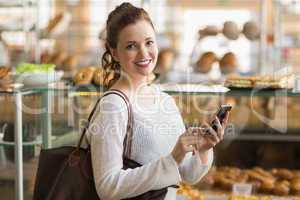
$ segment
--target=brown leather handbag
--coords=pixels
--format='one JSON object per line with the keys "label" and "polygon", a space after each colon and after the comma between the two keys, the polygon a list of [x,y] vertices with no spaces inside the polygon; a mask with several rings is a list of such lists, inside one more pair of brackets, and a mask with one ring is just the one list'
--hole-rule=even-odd
{"label": "brown leather handbag", "polygon": [[[77,147],[66,146],[57,148],[47,149],[41,149],[34,191],[34,200],[100,200],[97,194],[94,182],[91,161],[91,156],[90,145],[86,148],[82,148],[81,145],[91,119],[101,98],[100,97],[89,116],[87,125],[82,133],[79,141]],[[128,111],[128,120],[126,136],[124,140],[123,163],[123,169],[140,167],[141,165],[133,160],[129,159],[126,155],[130,156],[131,150],[132,126],[133,118],[131,105],[126,95],[122,92],[118,90],[110,90],[101,97],[111,94],[119,95],[126,103]],[[167,188],[162,188],[164,189],[150,191],[133,198],[128,198],[128,200],[163,200],[167,192]],[[177,186],[169,186],[173,188]]]}

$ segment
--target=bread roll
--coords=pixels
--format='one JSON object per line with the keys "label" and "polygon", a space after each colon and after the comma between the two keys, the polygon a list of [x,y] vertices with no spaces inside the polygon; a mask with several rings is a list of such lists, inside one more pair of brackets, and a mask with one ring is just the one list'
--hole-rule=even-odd
{"label": "bread roll", "polygon": [[12,82],[11,73],[11,68],[3,66],[1,66],[0,69],[0,88],[5,90],[9,88],[13,81]]}
{"label": "bread roll", "polygon": [[247,39],[251,40],[255,40],[259,38],[260,32],[260,31],[256,23],[251,21],[247,22],[246,22],[243,27],[243,33]]}
{"label": "bread roll", "polygon": [[0,79],[1,79],[10,75],[11,73],[11,68],[3,66],[0,66]]}
{"label": "bread roll", "polygon": [[274,190],[273,188],[273,193],[276,195],[285,196],[289,194],[290,190],[290,183],[287,181],[278,181],[280,182],[276,182],[275,185]]}
{"label": "bread roll", "polygon": [[239,35],[239,31],[238,27],[236,23],[231,21],[226,21],[224,24],[223,28],[223,32],[224,36],[231,40],[235,40],[238,39]]}
{"label": "bread roll", "polygon": [[199,38],[201,39],[207,36],[216,36],[219,32],[218,28],[216,26],[212,25],[210,25],[206,26],[204,29],[200,29],[198,33],[199,33]]}
{"label": "bread roll", "polygon": [[220,65],[220,69],[223,74],[227,74],[235,72],[236,69],[238,65],[237,59],[234,53],[230,52],[229,52],[225,54],[221,59],[219,63]]}
{"label": "bread roll", "polygon": [[89,84],[93,83],[92,82],[94,73],[96,69],[95,67],[83,67],[85,68],[81,68],[76,74],[73,80],[76,85]]}
{"label": "bread roll", "polygon": [[270,179],[275,179],[272,174],[272,173],[265,170],[260,167],[256,167],[252,169],[257,172],[262,175],[262,176],[267,178]]}
{"label": "bread roll", "polygon": [[74,56],[69,56],[62,62],[63,70],[66,71],[71,71],[75,70],[78,65],[78,56],[72,55]]}
{"label": "bread roll", "polygon": [[175,56],[175,54],[173,50],[171,49],[162,49],[159,53],[156,67],[154,71],[157,73],[161,74],[165,74],[171,69]]}
{"label": "bread roll", "polygon": [[279,179],[287,180],[291,180],[294,176],[292,171],[291,171],[287,169],[282,168],[278,169],[274,169],[272,170],[272,174],[278,178]]}
{"label": "bread roll", "polygon": [[114,78],[114,74],[113,73],[109,73],[108,77],[105,81],[104,76],[104,71],[102,67],[99,68],[98,67],[94,73],[93,80],[93,81],[96,85],[107,86],[110,80]]}
{"label": "bread roll", "polygon": [[263,182],[265,179],[266,178],[257,172],[253,170],[247,170],[247,174],[248,174],[250,180],[258,181]]}
{"label": "bread roll", "polygon": [[211,70],[213,63],[217,61],[217,59],[216,55],[212,52],[207,52],[203,53],[198,61],[197,60],[196,67],[196,71],[203,73],[207,73]]}
{"label": "bread roll", "polygon": [[300,179],[298,178],[296,178],[292,180],[290,184],[291,184],[291,192],[295,195],[300,195]]}
{"label": "bread roll", "polygon": [[66,52],[60,51],[58,52],[57,53],[55,58],[54,56],[52,63],[53,63],[58,66],[61,66],[64,60],[66,60],[68,56]]}
{"label": "bread roll", "polygon": [[275,185],[275,181],[271,181],[265,180],[265,182],[264,180],[260,186],[259,190],[262,192],[267,193],[271,193],[274,189]]}

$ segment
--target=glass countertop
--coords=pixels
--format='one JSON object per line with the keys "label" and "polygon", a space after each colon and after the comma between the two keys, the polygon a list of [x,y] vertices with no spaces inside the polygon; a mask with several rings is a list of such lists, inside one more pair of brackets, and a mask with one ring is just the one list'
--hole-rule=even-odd
{"label": "glass countertop", "polygon": [[[290,89],[280,89],[246,88],[226,88],[220,85],[211,85],[211,86],[192,84],[172,84],[172,87],[161,87],[161,90],[171,95],[177,96],[184,95],[190,95],[209,96],[213,95],[218,96],[260,96],[264,97],[281,96],[295,97],[300,96],[300,92],[294,92]],[[65,82],[59,82],[57,83],[49,84],[48,86],[36,87],[24,87],[6,91],[0,90],[0,95],[7,94],[11,94],[20,93],[24,95],[27,94],[31,94],[51,92],[76,93],[80,95],[80,93],[85,94],[93,94],[97,93],[101,94],[108,89],[102,86],[90,85],[84,85],[76,86],[69,84]],[[162,85],[156,85],[160,87]]]}

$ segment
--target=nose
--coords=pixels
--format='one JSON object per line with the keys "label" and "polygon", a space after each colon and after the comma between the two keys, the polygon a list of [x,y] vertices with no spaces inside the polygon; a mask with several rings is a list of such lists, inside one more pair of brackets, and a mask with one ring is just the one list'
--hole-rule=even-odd
{"label": "nose", "polygon": [[142,46],[141,47],[139,51],[140,58],[147,58],[148,54],[148,51],[146,47]]}

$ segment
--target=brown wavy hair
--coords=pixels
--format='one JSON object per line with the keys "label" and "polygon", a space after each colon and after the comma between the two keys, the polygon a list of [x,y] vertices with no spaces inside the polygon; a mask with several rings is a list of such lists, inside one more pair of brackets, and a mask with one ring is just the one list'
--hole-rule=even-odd
{"label": "brown wavy hair", "polygon": [[[102,66],[104,70],[104,82],[107,83],[108,88],[112,86],[121,76],[121,67],[119,63],[115,61],[109,48],[117,48],[118,37],[121,30],[127,26],[131,24],[135,24],[139,20],[145,20],[150,23],[154,30],[153,24],[147,12],[142,8],[138,8],[127,2],[116,7],[109,15],[106,24],[106,32],[105,51],[102,57]],[[109,79],[112,72],[114,77],[110,80]]]}

